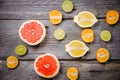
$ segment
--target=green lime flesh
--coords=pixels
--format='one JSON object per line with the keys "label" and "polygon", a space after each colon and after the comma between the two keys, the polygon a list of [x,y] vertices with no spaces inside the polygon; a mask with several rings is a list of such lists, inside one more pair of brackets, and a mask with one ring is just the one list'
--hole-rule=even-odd
{"label": "green lime flesh", "polygon": [[54,32],[54,35],[55,39],[60,40],[64,39],[65,35],[65,34],[64,30],[59,28],[60,29],[56,29]]}
{"label": "green lime flesh", "polygon": [[101,39],[104,41],[110,41],[111,37],[111,35],[110,31],[106,30],[103,30],[100,35]]}
{"label": "green lime flesh", "polygon": [[73,3],[69,0],[65,0],[62,4],[62,9],[66,12],[71,12],[73,9]]}
{"label": "green lime flesh", "polygon": [[17,45],[15,49],[15,53],[20,56],[22,56],[26,54],[27,50],[26,46],[19,44],[21,45]]}

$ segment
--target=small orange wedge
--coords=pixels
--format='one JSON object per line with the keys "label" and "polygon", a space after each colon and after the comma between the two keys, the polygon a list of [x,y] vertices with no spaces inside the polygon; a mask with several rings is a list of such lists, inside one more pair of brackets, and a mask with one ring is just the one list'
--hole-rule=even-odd
{"label": "small orange wedge", "polygon": [[118,11],[114,10],[109,10],[106,15],[106,22],[111,25],[116,24],[117,23],[119,19],[119,15]]}
{"label": "small orange wedge", "polygon": [[81,34],[83,41],[88,42],[89,43],[94,41],[94,33],[92,29],[84,29]]}
{"label": "small orange wedge", "polygon": [[104,48],[100,48],[99,50],[98,48],[96,55],[97,61],[101,63],[106,63],[104,62],[108,61],[109,57],[109,51],[108,50]]}
{"label": "small orange wedge", "polygon": [[50,21],[52,24],[57,24],[61,23],[62,19],[62,13],[58,10],[54,10],[50,11],[49,15]]}

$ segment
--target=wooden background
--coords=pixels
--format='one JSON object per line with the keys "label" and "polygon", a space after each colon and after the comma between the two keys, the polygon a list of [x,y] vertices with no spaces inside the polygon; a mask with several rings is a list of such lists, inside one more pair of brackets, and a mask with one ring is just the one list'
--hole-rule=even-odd
{"label": "wooden background", "polygon": [[[119,21],[116,25],[112,26],[108,25],[105,20],[105,16],[107,11],[111,9],[114,9],[120,12],[120,1],[118,0],[71,0],[74,4],[74,8],[73,12],[69,13],[65,13],[61,8],[61,5],[64,0],[0,0],[0,80],[47,80],[37,75],[34,70],[33,65],[35,58],[41,54],[49,52],[57,56],[60,62],[61,66],[61,68],[59,74],[55,77],[49,80],[68,80],[66,76],[66,69],[73,66],[78,68],[79,70],[79,79],[77,80],[120,80],[120,29],[120,25]],[[74,14],[75,15],[76,15],[80,12],[85,10],[89,11],[96,15],[99,21],[99,22],[92,27],[95,33],[95,39],[93,43],[89,44],[85,43],[90,47],[90,51],[85,56],[81,58],[75,59],[68,55],[69,54],[64,51],[64,45],[71,41],[72,40],[80,40],[82,41],[80,34],[83,29],[77,26],[73,21]],[[21,41],[18,35],[18,31],[20,26],[24,21],[29,20],[34,20],[32,19],[36,19],[41,21],[46,26],[47,34],[45,39],[43,43],[37,46],[31,47],[33,46],[29,46]],[[95,56],[97,48],[98,49],[102,47],[107,48],[110,52],[111,58],[110,56],[110,60],[107,63],[103,64],[101,64],[97,62]],[[49,21],[49,16],[48,18],[49,11],[55,9],[56,9],[61,11],[63,15],[63,19],[62,23],[56,26],[57,25],[52,25]],[[16,69],[12,70],[8,69],[6,66],[6,58],[11,55],[13,55],[19,58],[20,63],[18,67]],[[28,52],[26,56],[20,57],[15,54],[14,49],[18,44],[23,44],[27,46],[28,48]],[[61,41],[57,41],[53,36],[53,33],[56,28],[61,28],[65,30],[66,34],[66,35],[65,39]],[[112,40],[109,42],[103,42],[100,38],[100,32],[105,29],[110,30],[112,34]]]}

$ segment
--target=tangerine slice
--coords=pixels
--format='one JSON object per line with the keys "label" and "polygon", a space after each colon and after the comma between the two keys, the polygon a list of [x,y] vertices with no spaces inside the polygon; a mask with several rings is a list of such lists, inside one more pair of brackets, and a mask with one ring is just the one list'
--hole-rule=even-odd
{"label": "tangerine slice", "polygon": [[50,11],[49,15],[50,21],[52,24],[57,24],[61,23],[62,19],[62,13],[58,10],[54,10]]}
{"label": "tangerine slice", "polygon": [[114,10],[109,10],[106,15],[106,22],[111,25],[116,24],[117,23],[119,19],[119,15],[118,11]]}
{"label": "tangerine slice", "polygon": [[108,61],[109,57],[109,51],[108,50],[104,48],[99,48],[101,49],[98,49],[96,53],[96,57],[98,62],[103,63],[107,61]]}
{"label": "tangerine slice", "polygon": [[84,41],[89,43],[94,41],[94,33],[92,29],[84,29],[81,34],[82,38]]}
{"label": "tangerine slice", "polygon": [[78,69],[75,67],[71,67],[67,69],[67,77],[71,80],[77,80],[78,76]]}
{"label": "tangerine slice", "polygon": [[26,54],[27,50],[26,46],[25,46],[21,44],[22,45],[17,45],[15,49],[15,53],[20,56],[22,56]]}
{"label": "tangerine slice", "polygon": [[110,41],[111,39],[111,35],[110,31],[106,30],[103,30],[100,35],[101,39],[104,41]]}
{"label": "tangerine slice", "polygon": [[71,0],[64,0],[64,2],[62,4],[62,9],[66,12],[71,12],[73,9],[73,2],[72,4]]}
{"label": "tangerine slice", "polygon": [[9,56],[7,59],[7,67],[11,69],[16,68],[18,65],[18,59],[14,56]]}

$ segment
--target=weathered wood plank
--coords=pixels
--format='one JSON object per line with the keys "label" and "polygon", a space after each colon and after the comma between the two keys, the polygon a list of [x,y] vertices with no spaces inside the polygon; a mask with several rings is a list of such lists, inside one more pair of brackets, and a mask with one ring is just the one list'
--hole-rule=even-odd
{"label": "weathered wood plank", "polygon": [[[21,41],[18,34],[19,26],[26,20],[0,20],[0,54],[1,54],[0,57],[1,59],[10,55],[16,55],[14,51],[15,46],[19,44],[25,44],[28,48],[28,54],[24,57],[20,57],[20,59],[34,59],[40,54],[48,52],[55,54],[59,59],[74,59],[68,55],[64,50],[64,45],[71,41],[76,39],[78,40],[82,40],[80,34],[82,30],[82,29],[77,26],[72,20],[64,20],[60,25],[56,26],[52,25],[48,20],[40,20],[46,25],[44,26],[49,26],[45,29],[47,29],[47,33],[46,38],[43,43],[38,46],[34,47],[29,46]],[[95,33],[95,41],[93,43],[89,44],[85,43],[90,47],[90,50],[87,55],[82,58],[85,59],[95,59],[95,54],[97,49],[101,47],[108,48],[106,49],[110,50],[111,55],[111,59],[120,59],[120,53],[119,55],[120,49],[120,45],[117,44],[120,44],[120,37],[117,36],[120,36],[120,25],[119,23],[112,27],[108,25],[105,21],[100,19],[98,23],[92,27]],[[53,36],[53,33],[56,28],[63,28],[65,30],[66,34],[66,38],[64,40],[60,41],[55,40]],[[102,41],[99,36],[101,31],[105,29],[110,30],[112,34],[112,39],[111,41],[107,43]]]}
{"label": "weathered wood plank", "polygon": [[[67,68],[72,67],[77,67],[79,71],[79,79],[77,80],[109,80],[107,79],[112,80],[119,80],[120,78],[119,73],[120,75],[120,62],[110,62],[106,64],[99,64],[98,62],[92,61],[86,61],[88,62],[84,61],[60,61],[61,67],[59,74],[54,78],[49,80],[68,80],[66,76],[66,74]],[[35,73],[33,65],[34,61],[20,61],[20,65],[16,68],[17,69],[11,70],[6,67],[6,62],[2,60],[0,60],[0,80],[22,80],[20,79],[25,80],[47,80],[49,79],[45,79],[39,76]]]}
{"label": "weathered wood plank", "polygon": [[74,10],[72,13],[66,13],[61,9],[61,5],[63,1],[64,0],[55,0],[57,1],[50,0],[46,1],[42,0],[9,0],[11,1],[7,0],[0,0],[0,19],[21,19],[19,20],[24,19],[49,19],[48,15],[50,10],[55,9],[56,9],[60,10],[63,14],[65,19],[70,19],[70,18],[72,19],[74,15],[78,14],[81,11],[87,10],[90,11],[95,14],[98,18],[102,18],[105,17],[106,12],[111,9],[115,9],[119,11],[120,12],[119,6],[120,8],[120,4],[119,0],[115,0],[114,2],[111,0],[100,1],[94,0],[93,1],[89,0],[72,0],[72,1],[74,4],[75,5]]}

